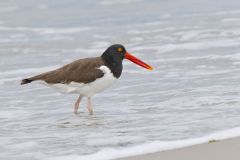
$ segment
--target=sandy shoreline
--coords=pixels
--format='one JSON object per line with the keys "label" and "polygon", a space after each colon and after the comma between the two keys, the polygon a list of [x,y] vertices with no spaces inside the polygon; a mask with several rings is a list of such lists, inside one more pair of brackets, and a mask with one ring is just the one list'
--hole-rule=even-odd
{"label": "sandy shoreline", "polygon": [[196,145],[184,148],[177,149],[148,154],[118,159],[119,160],[240,160],[240,137],[236,138],[235,138],[208,143]]}

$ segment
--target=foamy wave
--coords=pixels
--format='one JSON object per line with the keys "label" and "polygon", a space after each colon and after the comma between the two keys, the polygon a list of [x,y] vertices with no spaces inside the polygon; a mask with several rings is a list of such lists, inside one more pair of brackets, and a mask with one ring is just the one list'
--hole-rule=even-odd
{"label": "foamy wave", "polygon": [[19,81],[24,78],[20,76],[25,76],[27,74],[39,73],[42,72],[55,69],[60,66],[50,66],[48,67],[36,68],[22,69],[12,70],[8,71],[0,72],[0,85],[2,85],[6,83]]}
{"label": "foamy wave", "polygon": [[161,59],[151,60],[151,62],[159,63],[162,62],[169,62],[182,61],[180,62],[187,61],[192,61],[204,59],[209,60],[225,60],[240,61],[240,53],[233,53],[235,54],[223,55],[213,55],[196,56],[183,57],[171,58],[165,59]]}
{"label": "foamy wave", "polygon": [[140,47],[136,47],[133,49],[137,51],[139,50],[154,49],[158,51],[158,52],[155,53],[173,52],[171,51],[182,50],[202,50],[211,48],[224,47],[229,47],[238,46],[240,45],[238,41],[239,41],[238,39],[234,40],[227,39],[223,40],[208,41],[200,42],[191,42],[187,43],[173,44],[168,44],[160,46],[148,46]]}
{"label": "foamy wave", "polygon": [[96,41],[98,42],[94,42],[94,45],[93,43],[92,48],[105,48],[109,46],[111,44],[109,42],[105,41]]}
{"label": "foamy wave", "polygon": [[157,141],[151,142],[136,146],[119,149],[107,148],[103,149],[100,151],[90,155],[78,156],[80,155],[72,155],[57,157],[48,158],[48,160],[100,160],[107,160],[125,157],[150,153],[154,153],[155,152],[168,150],[180,148],[195,145],[197,144],[208,143],[209,140],[222,140],[235,137],[240,136],[240,127],[236,128],[234,128],[229,130],[217,132],[210,135],[198,138],[187,139],[183,140],[167,141]]}
{"label": "foamy wave", "polygon": [[11,12],[15,11],[19,9],[19,7],[15,6],[10,6],[8,7],[4,6],[6,7],[1,7],[0,12],[2,13]]}
{"label": "foamy wave", "polygon": [[234,22],[239,22],[240,20],[239,18],[226,18],[221,21],[223,22],[227,22],[225,23]]}
{"label": "foamy wave", "polygon": [[48,27],[44,28],[40,28],[24,27],[10,27],[0,26],[0,31],[25,31],[36,32],[40,34],[70,34],[78,32],[87,31],[85,30],[89,30],[92,28],[88,27],[72,28],[50,28]]}
{"label": "foamy wave", "polygon": [[101,1],[100,4],[104,5],[108,5],[121,4],[127,4],[135,2],[139,2],[143,0],[113,0],[115,1],[111,0],[103,0],[105,1]]}
{"label": "foamy wave", "polygon": [[215,12],[212,14],[217,15],[225,15],[236,14],[240,14],[240,10],[232,10],[230,11],[225,11]]}
{"label": "foamy wave", "polygon": [[12,82],[19,81],[20,84],[20,79],[21,81],[22,77],[15,77],[13,78],[8,78],[0,79],[0,85],[4,85],[5,83]]}
{"label": "foamy wave", "polygon": [[44,71],[55,69],[60,66],[55,65],[57,66],[52,66],[37,68],[20,69],[12,70],[1,72],[0,71],[1,76],[12,75],[24,74],[29,73],[34,73]]}

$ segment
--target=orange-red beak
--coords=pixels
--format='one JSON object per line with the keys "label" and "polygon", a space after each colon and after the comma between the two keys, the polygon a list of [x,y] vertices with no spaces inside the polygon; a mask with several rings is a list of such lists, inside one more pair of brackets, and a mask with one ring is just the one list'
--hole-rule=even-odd
{"label": "orange-red beak", "polygon": [[133,62],[134,63],[139,65],[143,67],[144,68],[148,69],[149,70],[153,70],[153,68],[149,65],[140,60],[129,53],[127,52],[126,51],[125,58]]}

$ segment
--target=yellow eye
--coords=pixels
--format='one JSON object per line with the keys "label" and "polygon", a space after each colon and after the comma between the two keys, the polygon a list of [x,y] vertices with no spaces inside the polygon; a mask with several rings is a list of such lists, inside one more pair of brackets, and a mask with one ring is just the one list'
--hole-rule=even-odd
{"label": "yellow eye", "polygon": [[118,52],[122,52],[123,50],[124,49],[120,47],[118,48],[117,49]]}

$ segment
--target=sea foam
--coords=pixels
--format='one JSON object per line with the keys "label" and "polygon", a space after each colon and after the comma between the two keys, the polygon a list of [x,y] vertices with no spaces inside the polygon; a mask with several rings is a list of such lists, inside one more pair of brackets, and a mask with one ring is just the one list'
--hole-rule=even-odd
{"label": "sea foam", "polygon": [[230,138],[232,138],[240,136],[240,127],[239,127],[231,129],[217,132],[203,137],[187,139],[170,141],[158,141],[148,142],[140,145],[129,147],[117,149],[118,148],[105,148],[95,153],[88,155],[71,155],[56,157],[48,158],[48,160],[100,160],[109,160],[114,159],[131,156],[157,152],[159,151],[163,151],[181,148],[194,145],[200,144],[207,143],[211,140],[222,140]]}

